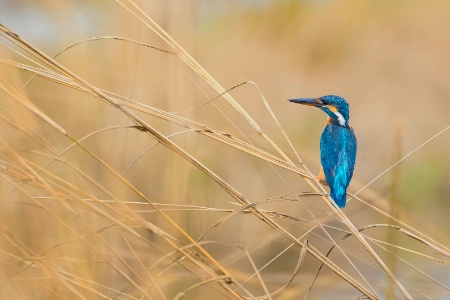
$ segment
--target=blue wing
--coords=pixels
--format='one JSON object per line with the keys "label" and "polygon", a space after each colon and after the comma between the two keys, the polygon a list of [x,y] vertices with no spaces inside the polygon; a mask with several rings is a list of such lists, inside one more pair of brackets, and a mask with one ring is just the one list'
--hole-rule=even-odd
{"label": "blue wing", "polygon": [[330,196],[340,208],[344,207],[346,203],[346,190],[352,177],[356,158],[357,142],[353,131],[350,127],[346,127],[335,125],[330,123],[326,126],[321,138],[320,146],[321,152],[321,161],[325,176],[330,188]]}

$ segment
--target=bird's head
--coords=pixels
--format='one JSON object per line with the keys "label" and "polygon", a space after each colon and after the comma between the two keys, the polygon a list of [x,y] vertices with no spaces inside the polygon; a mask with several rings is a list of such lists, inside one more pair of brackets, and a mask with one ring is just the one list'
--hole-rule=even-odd
{"label": "bird's head", "polygon": [[349,106],[345,99],[339,96],[333,95],[328,95],[317,98],[304,98],[290,99],[289,102],[297,103],[310,106],[314,106],[319,108],[327,114],[336,123],[342,126],[347,126],[349,118]]}

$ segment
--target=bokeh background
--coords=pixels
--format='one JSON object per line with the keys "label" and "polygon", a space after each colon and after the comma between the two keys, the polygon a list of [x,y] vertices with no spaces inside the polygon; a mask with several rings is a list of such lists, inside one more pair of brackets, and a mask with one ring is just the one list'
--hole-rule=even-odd
{"label": "bokeh background", "polygon": [[[263,94],[305,164],[316,174],[319,169],[319,140],[326,116],[318,110],[289,103],[285,99],[336,94],[345,97],[350,104],[350,120],[358,139],[358,157],[350,192],[354,193],[419,146],[449,126],[450,96],[450,5],[449,1],[389,0],[301,1],[136,1],[136,3],[180,44],[226,89],[247,81],[255,82],[261,93],[249,82],[229,92],[293,161],[296,157],[262,101]],[[254,144],[270,153],[276,153],[220,98],[210,102],[218,94],[175,55],[115,39],[86,41],[66,50],[79,41],[100,36],[120,36],[171,51],[165,42],[116,1],[0,1],[0,22],[52,57],[57,55],[58,61],[96,86],[135,101],[177,114]],[[96,133],[82,143],[109,164],[154,202],[164,205],[193,205],[212,208],[235,209],[231,198],[213,181],[193,166],[140,131],[123,127],[132,124],[123,114],[93,97],[38,77],[29,82],[31,74],[1,64],[0,79],[19,90],[38,107],[77,139]],[[444,245],[450,244],[450,135],[446,130],[359,193],[364,200],[403,220]],[[76,262],[79,276],[139,298],[129,283],[105,266],[79,242],[69,243],[70,233],[5,179],[2,183],[1,225],[7,233],[38,256],[51,253],[51,261],[63,269]],[[273,169],[267,163],[193,132],[173,136],[174,141],[253,201],[296,195],[311,190],[299,177],[284,170]],[[2,91],[0,98],[3,111],[19,125],[14,129],[2,125],[1,134],[2,141],[43,167],[50,159],[36,153],[45,149],[39,142],[40,138],[60,152],[72,143],[16,103]],[[288,246],[288,242],[249,215],[240,215],[208,232],[205,239],[246,246],[260,267]],[[3,296],[18,295],[25,299],[34,294],[36,299],[81,296],[40,282],[52,277],[51,273],[29,272],[16,250],[3,237],[3,276]],[[142,201],[81,148],[75,147],[62,156],[141,215],[176,235],[162,219],[145,207],[133,203]],[[397,261],[390,266],[411,290],[420,289],[415,298],[447,299],[450,282],[448,263],[429,266],[426,260],[407,252],[400,252],[412,263],[443,284],[439,288]],[[280,201],[260,207],[309,220],[306,225],[286,220],[279,221],[292,232],[306,232],[311,224],[327,217],[327,208],[318,197],[300,198],[302,204]],[[193,237],[198,237],[225,213],[221,212],[191,211],[186,209],[169,211],[169,215]],[[355,299],[360,294],[329,271],[324,271],[309,299],[320,299],[338,292],[338,299]],[[298,255],[291,250],[263,271],[272,291],[288,281]],[[383,298],[399,298],[381,270],[370,271],[374,264],[362,249],[356,251],[363,262],[360,267]],[[193,284],[183,271],[177,270],[165,277],[153,299],[170,298]],[[379,223],[388,224],[388,220],[352,199],[344,210],[357,227]],[[209,251],[240,275],[252,269],[241,267],[243,252],[231,246],[210,245]],[[306,262],[308,272],[300,274],[278,299],[295,299],[303,295],[319,264],[312,259]],[[108,199],[105,194],[78,177],[68,164],[53,164],[47,167],[51,172],[98,197]],[[105,239],[116,253],[123,254],[132,266],[135,258],[129,252],[149,251],[145,245],[132,245],[127,253],[125,242],[105,230]],[[45,207],[51,207],[76,228],[79,217],[45,197],[37,187],[29,191]],[[141,117],[167,135],[183,131],[179,126],[142,113]],[[391,238],[389,230],[379,230],[371,236],[410,249],[420,247],[404,237]],[[29,64],[34,64],[10,49],[11,44],[3,39],[0,48],[1,58]],[[185,295],[189,299],[223,298],[215,289],[200,288]],[[98,228],[108,225],[106,221],[77,206],[85,221]],[[331,246],[319,231],[312,238],[325,253]],[[144,267],[158,259],[157,254],[141,260]],[[345,250],[358,248],[356,241],[349,241]],[[327,219],[324,223],[342,228],[335,220]],[[101,297],[83,289],[82,294],[87,297]],[[120,296],[110,290],[102,292],[112,298]],[[77,234],[91,235],[78,227]],[[332,231],[338,240],[343,232]],[[97,132],[109,126],[122,127]],[[261,294],[258,288],[250,286],[257,295]],[[111,264],[117,258],[104,259]],[[432,256],[430,249],[422,250]]]}

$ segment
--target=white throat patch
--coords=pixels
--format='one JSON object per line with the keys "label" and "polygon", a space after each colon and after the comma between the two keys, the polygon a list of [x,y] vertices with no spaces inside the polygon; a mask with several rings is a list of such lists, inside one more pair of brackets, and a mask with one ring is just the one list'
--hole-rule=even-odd
{"label": "white throat patch", "polygon": [[340,113],[336,111],[337,112],[332,112],[337,116],[338,120],[338,121],[341,126],[345,126],[346,124],[346,122],[344,118],[341,113]]}

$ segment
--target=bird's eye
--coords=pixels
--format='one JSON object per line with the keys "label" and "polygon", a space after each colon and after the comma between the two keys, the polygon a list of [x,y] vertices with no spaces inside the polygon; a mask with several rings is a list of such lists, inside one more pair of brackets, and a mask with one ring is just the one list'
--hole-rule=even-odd
{"label": "bird's eye", "polygon": [[322,105],[327,103],[326,102],[326,101],[323,100],[319,98],[315,100],[316,103],[317,101],[317,103]]}

